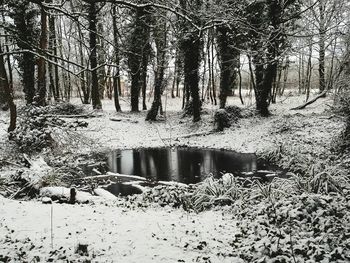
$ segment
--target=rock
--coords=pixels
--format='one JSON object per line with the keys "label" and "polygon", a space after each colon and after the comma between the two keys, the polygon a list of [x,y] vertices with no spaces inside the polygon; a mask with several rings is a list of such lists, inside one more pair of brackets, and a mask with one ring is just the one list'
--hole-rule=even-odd
{"label": "rock", "polygon": [[52,203],[52,199],[49,197],[43,197],[42,199],[42,203],[45,204],[51,204]]}

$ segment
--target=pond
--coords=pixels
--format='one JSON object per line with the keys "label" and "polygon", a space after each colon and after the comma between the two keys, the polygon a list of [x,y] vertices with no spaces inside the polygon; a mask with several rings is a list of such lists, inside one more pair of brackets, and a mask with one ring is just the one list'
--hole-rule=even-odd
{"label": "pond", "polygon": [[141,176],[156,181],[174,181],[189,184],[197,183],[203,180],[210,175],[218,177],[225,173],[231,173],[236,174],[249,173],[256,174],[258,170],[267,169],[266,165],[259,163],[255,154],[251,153],[239,153],[231,151],[215,149],[182,147],[171,148],[149,148],[118,150],[110,153],[108,160],[109,170],[116,173]]}

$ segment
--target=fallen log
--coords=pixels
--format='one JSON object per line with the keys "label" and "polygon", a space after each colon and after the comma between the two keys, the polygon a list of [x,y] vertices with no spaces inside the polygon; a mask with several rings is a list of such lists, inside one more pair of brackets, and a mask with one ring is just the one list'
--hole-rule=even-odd
{"label": "fallen log", "polygon": [[[40,196],[45,197],[56,198],[61,200],[62,199],[66,200],[68,203],[71,198],[71,194],[72,192],[71,188],[61,187],[44,187],[40,189]],[[76,195],[75,194],[74,198],[77,203],[85,203],[93,200],[97,197],[95,197],[89,193],[81,191],[75,191]]]}
{"label": "fallen log", "polygon": [[289,110],[301,110],[305,108],[309,105],[310,105],[315,102],[319,99],[324,97],[326,94],[328,90],[327,89],[325,90],[317,96],[311,100],[297,107],[292,108]]}

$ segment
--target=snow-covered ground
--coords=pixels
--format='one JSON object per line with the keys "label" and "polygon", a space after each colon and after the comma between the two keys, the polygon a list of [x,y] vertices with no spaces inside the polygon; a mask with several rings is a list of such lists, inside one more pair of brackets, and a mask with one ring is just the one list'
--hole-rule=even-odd
{"label": "snow-covered ground", "polygon": [[[56,204],[43,204],[39,201],[22,201],[6,199],[0,196],[0,260],[14,262],[62,262],[73,260],[82,262],[87,259],[97,262],[239,262],[232,252],[231,242],[237,230],[235,214],[227,208],[203,212],[198,214],[168,207],[152,206],[148,208],[127,207],[117,202],[106,201],[80,205]],[[172,145],[182,145],[230,149],[240,152],[251,152],[262,153],[276,149],[283,144],[295,151],[305,152],[305,158],[309,158],[311,153],[321,155],[331,146],[333,139],[340,134],[343,124],[341,120],[325,110],[332,104],[332,99],[322,99],[301,111],[293,111],[289,109],[302,103],[304,98],[298,95],[280,99],[271,106],[272,117],[267,118],[253,117],[241,119],[238,124],[231,127],[223,132],[199,136],[183,137],[190,134],[210,132],[213,128],[212,118],[216,107],[205,104],[203,117],[201,122],[193,124],[190,118],[181,118],[181,99],[169,99],[165,101],[166,120],[149,123],[144,120],[146,111],[138,114],[130,113],[128,104],[124,99],[122,103],[123,113],[115,113],[112,101],[104,100],[102,117],[87,119],[88,128],[81,128],[76,133],[83,137],[77,145],[70,145],[69,152],[80,153],[103,151],[120,148],[133,148]],[[0,156],[3,160],[9,151],[6,136],[6,130],[8,119],[7,113],[0,112]],[[88,256],[82,256],[75,253],[79,243],[88,245]],[[238,98],[230,98],[228,105],[239,105]],[[0,172],[2,177],[7,174],[4,167]],[[120,120],[112,122],[111,118]]]}
{"label": "snow-covered ground", "polygon": [[[257,152],[266,150],[269,147],[275,147],[275,143],[279,138],[279,134],[272,134],[277,125],[290,119],[297,118],[305,121],[305,136],[312,131],[315,137],[325,136],[327,140],[334,135],[327,130],[321,129],[314,130],[315,126],[332,126],[329,128],[337,130],[342,123],[327,120],[328,114],[324,112],[332,103],[331,99],[324,100],[320,100],[301,111],[294,111],[289,109],[303,103],[304,96],[293,96],[295,97],[282,98],[275,104],[270,105],[273,116],[269,118],[262,118],[256,117],[241,119],[238,125],[226,130],[222,133],[216,133],[204,136],[195,136],[188,138],[181,138],[186,135],[194,133],[210,132],[214,128],[213,117],[215,111],[217,107],[210,104],[204,104],[205,113],[199,123],[192,123],[191,118],[182,118],[181,105],[181,99],[173,99],[163,100],[166,104],[166,117],[165,121],[154,122],[150,123],[145,121],[146,111],[139,114],[129,113],[130,106],[124,101],[122,101],[122,109],[126,112],[122,113],[116,113],[111,102],[104,100],[103,103],[104,114],[102,118],[88,120],[89,124],[88,128],[83,130],[85,136],[91,139],[96,140],[101,148],[105,147],[110,149],[127,148],[154,147],[168,145],[182,145],[229,149],[239,152]],[[254,105],[241,106],[237,97],[230,97],[227,105],[236,105],[249,108],[254,109]],[[116,118],[122,120],[118,122],[111,121],[110,118]]]}
{"label": "snow-covered ground", "polygon": [[[73,260],[83,259],[75,252],[79,244],[87,244],[89,254],[86,258],[91,259],[95,262],[206,262],[205,258],[209,258],[214,262],[233,262],[232,258],[216,255],[219,251],[224,255],[230,252],[229,243],[231,239],[231,234],[235,232],[235,227],[230,214],[224,214],[220,211],[210,211],[199,214],[186,213],[182,210],[151,208],[144,210],[139,209],[133,210],[120,208],[112,203],[94,204],[80,206],[59,204],[45,205],[38,202],[22,202],[0,199],[0,260],[2,255],[28,262],[38,256],[42,262],[49,262],[50,258],[55,262],[62,262],[66,259]],[[207,245],[200,245],[203,240]]]}

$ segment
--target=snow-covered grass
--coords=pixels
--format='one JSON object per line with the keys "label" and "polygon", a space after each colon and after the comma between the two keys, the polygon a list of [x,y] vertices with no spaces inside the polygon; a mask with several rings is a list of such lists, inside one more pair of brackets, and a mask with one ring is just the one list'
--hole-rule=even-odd
{"label": "snow-covered grass", "polygon": [[[144,121],[146,112],[130,113],[127,100],[122,100],[123,113],[115,113],[112,101],[104,100],[101,117],[86,119],[89,125],[74,132],[74,142],[61,140],[58,148],[45,153],[45,157],[53,159],[56,166],[75,160],[77,165],[80,157],[115,149],[179,145],[230,149],[235,151],[256,153],[262,159],[270,161],[294,173],[293,180],[275,180],[270,184],[251,183],[250,188],[228,175],[220,180],[209,179],[197,186],[186,189],[173,186],[158,186],[139,196],[120,198],[116,201],[98,201],[83,205],[54,204],[46,205],[34,200],[29,202],[10,200],[0,197],[0,260],[25,261],[38,261],[91,260],[95,262],[208,262],[349,262],[350,205],[347,173],[342,164],[344,159],[331,152],[344,126],[343,119],[326,110],[332,103],[332,99],[321,99],[301,112],[288,110],[302,103],[304,98],[300,96],[291,96],[279,99],[271,108],[272,116],[268,118],[253,116],[240,119],[237,123],[222,132],[198,136],[184,136],[191,134],[204,134],[213,130],[216,106],[205,104],[202,120],[194,125],[190,118],[181,118],[181,99],[163,99],[167,117],[152,123]],[[0,178],[5,178],[13,172],[27,169],[6,163],[11,152],[11,162],[17,160],[6,137],[7,114],[0,112],[0,164],[4,163],[0,171]],[[78,244],[87,244],[89,255],[81,256],[75,252]],[[238,98],[229,98],[228,105],[239,105]],[[253,107],[248,102],[244,109],[249,112]],[[185,205],[185,209],[176,207]],[[203,212],[196,213],[190,209]]]}

